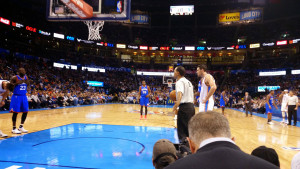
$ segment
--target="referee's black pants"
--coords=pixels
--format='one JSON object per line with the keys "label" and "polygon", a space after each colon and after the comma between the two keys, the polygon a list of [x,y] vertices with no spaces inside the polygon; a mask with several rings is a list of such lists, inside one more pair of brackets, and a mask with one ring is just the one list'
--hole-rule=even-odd
{"label": "referee's black pants", "polygon": [[294,125],[298,124],[297,123],[297,110],[295,110],[296,106],[297,105],[289,105],[288,108],[288,124],[291,125],[292,115],[294,120]]}
{"label": "referee's black pants", "polygon": [[177,124],[177,129],[179,141],[182,142],[189,136],[188,127],[188,123],[191,118],[195,115],[195,111],[194,104],[192,103],[184,103],[179,105],[178,115]]}

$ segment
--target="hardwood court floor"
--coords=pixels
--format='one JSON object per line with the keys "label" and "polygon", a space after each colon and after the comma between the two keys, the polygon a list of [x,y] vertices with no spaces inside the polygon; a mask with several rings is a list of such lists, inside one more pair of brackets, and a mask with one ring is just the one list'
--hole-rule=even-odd
{"label": "hardwood court floor", "polygon": [[[137,105],[111,104],[106,105],[100,105],[49,110],[35,111],[29,112],[25,127],[30,133],[43,130],[74,123],[106,124],[115,125],[138,126],[166,127],[171,128],[177,126],[171,114],[172,108],[156,107],[149,107],[148,110],[150,113],[147,120],[140,120],[139,110],[141,106]],[[226,116],[229,120],[232,133],[238,146],[245,152],[249,153],[257,147],[263,145],[274,148],[279,155],[281,167],[283,169],[289,169],[291,165],[291,161],[293,157],[297,152],[292,150],[285,149],[282,147],[291,147],[300,148],[300,128],[298,127],[281,125],[279,122],[274,122],[274,125],[267,125],[265,118],[255,116],[251,117],[247,117],[241,112],[227,109],[225,110]],[[5,114],[0,114],[0,129],[11,137],[16,135],[11,134],[11,114],[7,113]],[[17,125],[19,125],[21,116],[19,114]]]}

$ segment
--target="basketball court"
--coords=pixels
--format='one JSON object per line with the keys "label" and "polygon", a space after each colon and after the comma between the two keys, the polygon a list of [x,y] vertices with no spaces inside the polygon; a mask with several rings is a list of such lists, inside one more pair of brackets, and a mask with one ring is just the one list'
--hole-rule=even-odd
{"label": "basketball court", "polygon": [[[9,133],[11,129],[11,113],[6,113],[0,114],[0,128],[9,135],[9,138],[0,140],[0,167],[6,169],[57,169],[66,168],[89,169],[114,168],[153,168],[151,159],[153,146],[156,141],[163,138],[168,139],[175,143],[178,142],[176,129],[175,128],[176,124],[171,113],[172,109],[170,106],[153,106],[149,108],[148,120],[139,120],[139,105],[113,104],[100,105],[44,110],[30,111],[25,127],[29,130],[29,134],[15,135]],[[281,125],[278,121],[273,125],[267,125],[265,117],[252,116],[254,117],[245,117],[245,114],[239,111],[225,109],[226,116],[229,120],[232,133],[236,140],[237,145],[244,151],[249,153],[257,147],[263,145],[274,148],[278,153],[282,169],[290,168],[291,159],[296,154],[300,147],[300,128],[298,127]]]}
{"label": "basketball court", "polygon": [[[98,105],[71,107],[52,109],[42,109],[30,111],[24,127],[30,131],[26,134],[11,134],[12,124],[12,114],[5,112],[0,112],[0,129],[10,136],[6,139],[0,138],[0,169],[95,169],[118,168],[143,169],[152,169],[152,151],[154,143],[160,139],[168,139],[174,143],[178,143],[176,124],[172,111],[172,106],[149,106],[148,111],[148,118],[140,120],[140,106],[131,104],[102,104]],[[244,152],[249,153],[256,148],[263,145],[269,147],[274,148],[279,155],[281,169],[291,169],[291,159],[300,149],[300,128],[295,126],[288,126],[280,123],[281,119],[274,117],[274,125],[267,125],[266,115],[256,114],[252,117],[246,117],[243,112],[232,109],[225,109],[225,115],[229,120],[231,131],[236,143]],[[47,0],[46,16],[48,21],[55,22],[80,22],[87,25],[86,31],[90,33],[86,39],[101,42],[101,31],[105,26],[105,22],[130,22],[131,0]],[[174,86],[173,67],[164,75],[162,85]],[[151,75],[144,72],[137,72],[143,75],[156,76],[157,72]],[[19,116],[16,124],[21,124]],[[186,13],[191,16],[194,10],[192,6],[192,13]],[[230,50],[235,50],[233,45]],[[192,50],[187,51],[195,51],[195,46]],[[220,109],[215,110],[221,113]],[[145,50],[149,50],[147,45]],[[206,48],[201,46],[201,50]],[[165,47],[161,47],[163,51]]]}

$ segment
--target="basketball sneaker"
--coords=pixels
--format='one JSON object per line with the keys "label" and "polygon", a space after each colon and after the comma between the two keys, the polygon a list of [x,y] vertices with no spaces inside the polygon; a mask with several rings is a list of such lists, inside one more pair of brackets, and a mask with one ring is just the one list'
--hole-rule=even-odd
{"label": "basketball sneaker", "polygon": [[28,133],[28,130],[24,129],[24,127],[20,128],[18,130],[23,133]]}
{"label": "basketball sneaker", "polygon": [[1,129],[0,131],[0,137],[3,137],[1,138],[6,137],[9,135],[2,133]]}
{"label": "basketball sneaker", "polygon": [[21,134],[21,131],[17,130],[19,129],[16,129],[12,130],[12,133],[15,134]]}

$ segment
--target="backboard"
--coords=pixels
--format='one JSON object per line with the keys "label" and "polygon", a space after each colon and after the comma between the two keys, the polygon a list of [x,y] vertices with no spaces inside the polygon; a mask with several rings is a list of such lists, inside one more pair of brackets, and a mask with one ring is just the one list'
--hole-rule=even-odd
{"label": "backboard", "polygon": [[163,76],[163,84],[167,84],[168,86],[168,83],[172,82],[170,83],[175,84],[176,80],[174,77],[173,72],[170,72],[170,74],[165,76]]}
{"label": "backboard", "polygon": [[104,21],[120,21],[129,20],[130,16],[131,6],[131,0],[84,0],[86,3],[93,7],[93,17],[88,19],[82,20],[77,14],[73,13],[73,11],[66,6],[64,4],[61,0],[47,0],[47,12],[46,16],[49,21],[84,21],[86,20],[95,21],[99,20]]}

